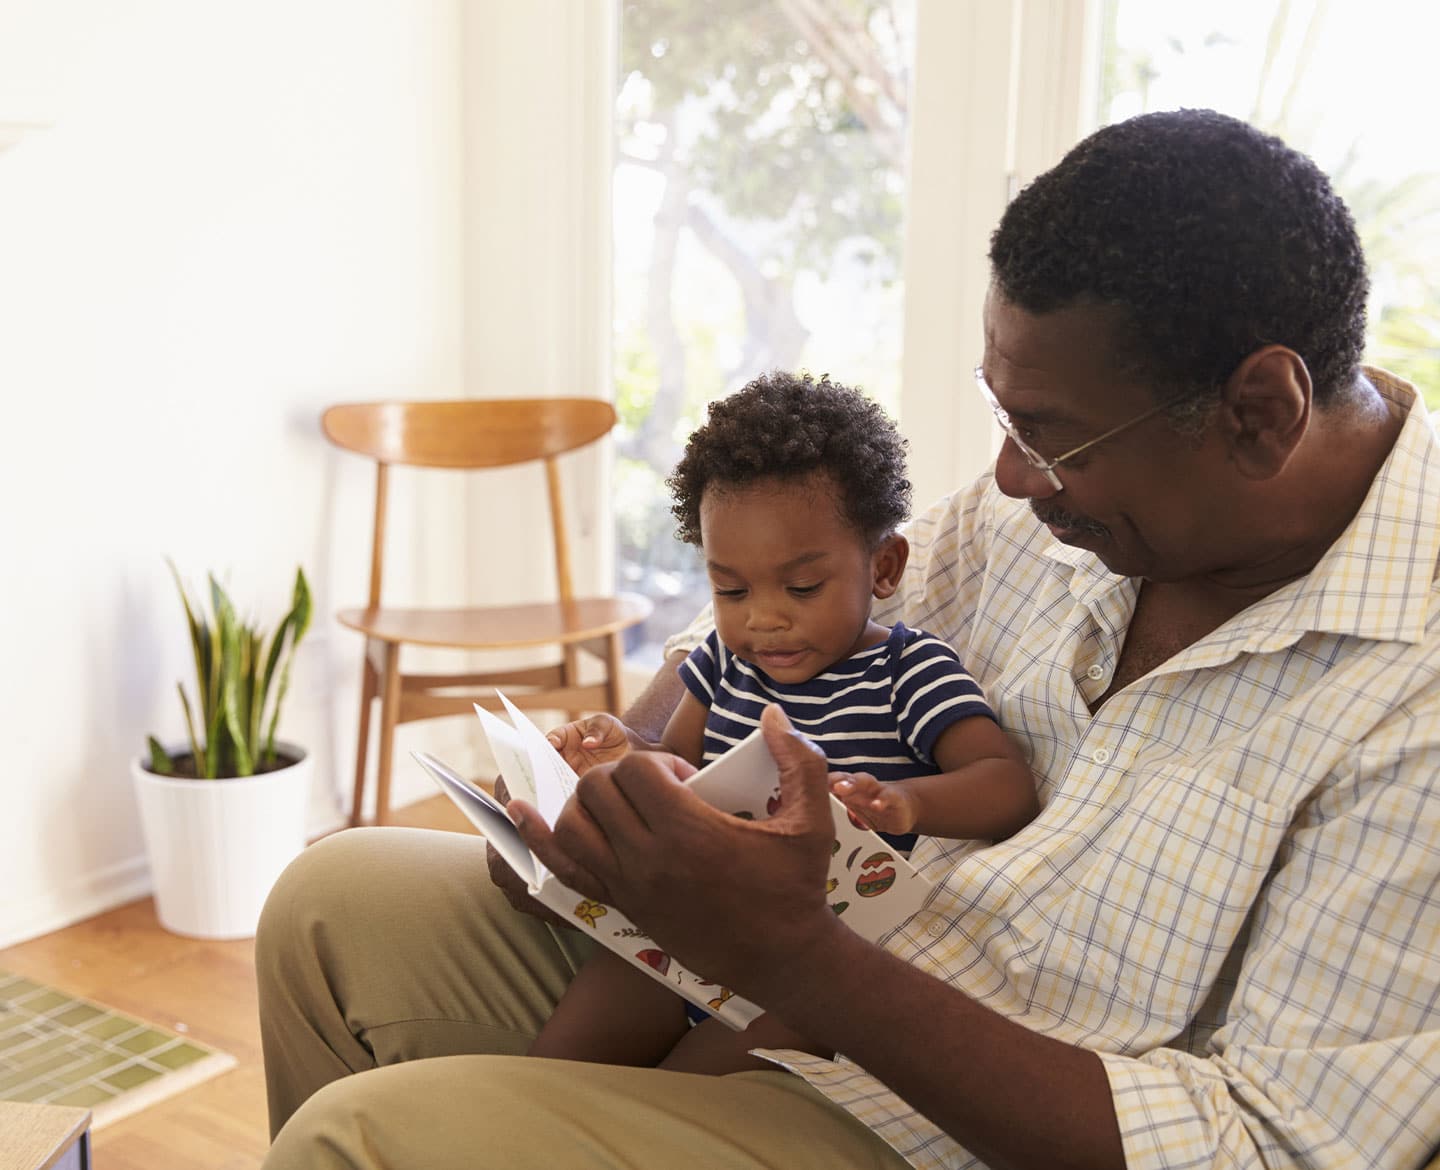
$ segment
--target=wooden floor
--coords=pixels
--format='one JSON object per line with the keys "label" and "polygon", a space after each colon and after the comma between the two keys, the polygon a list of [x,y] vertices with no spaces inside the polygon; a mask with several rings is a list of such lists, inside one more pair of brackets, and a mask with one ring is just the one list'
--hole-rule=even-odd
{"label": "wooden floor", "polygon": [[[237,1068],[96,1132],[93,1137],[94,1164],[105,1170],[253,1170],[260,1164],[268,1143],[253,961],[253,940],[211,942],[178,937],[161,930],[148,897],[43,937],[0,951],[0,967],[173,1029],[185,1030],[199,1042],[223,1049],[238,1058]],[[394,823],[471,832],[468,823],[443,795],[394,811]]]}

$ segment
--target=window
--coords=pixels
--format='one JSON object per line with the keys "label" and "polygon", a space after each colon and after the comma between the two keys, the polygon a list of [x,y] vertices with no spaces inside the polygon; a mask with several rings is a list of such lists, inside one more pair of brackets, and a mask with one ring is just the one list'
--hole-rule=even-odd
{"label": "window", "polygon": [[895,414],[898,405],[902,324],[901,240],[910,73],[913,58],[914,0],[628,0],[622,6],[614,202],[616,402],[620,414],[614,487],[619,587],[649,595],[657,607],[630,656],[656,661],[663,638],[686,623],[708,599],[708,585],[695,550],[675,542],[665,479],[707,404],[769,369],[805,370],[861,387]]}
{"label": "window", "polygon": [[1417,384],[1432,408],[1440,408],[1440,197],[1440,141],[1416,115],[1432,106],[1433,43],[1440,13],[1404,0],[1372,0],[1365,4],[1292,5],[1282,0],[1217,0],[1203,5],[1145,0],[1108,0],[1103,9],[1099,121],[1103,124],[1152,110],[1207,106],[1251,122],[1310,155],[1329,176],[1353,213],[1369,260],[1372,284],[1367,359]]}

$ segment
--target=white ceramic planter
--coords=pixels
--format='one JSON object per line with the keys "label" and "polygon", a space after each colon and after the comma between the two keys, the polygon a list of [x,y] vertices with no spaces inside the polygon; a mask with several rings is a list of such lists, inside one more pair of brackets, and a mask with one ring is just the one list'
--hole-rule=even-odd
{"label": "white ceramic planter", "polygon": [[252,777],[210,780],[174,779],[149,773],[138,758],[132,762],[132,773],[152,875],[158,917],[163,927],[177,934],[212,939],[231,939],[253,937],[265,898],[282,870],[304,848],[312,770],[311,757],[293,745],[276,743],[282,753],[300,757],[294,765]]}

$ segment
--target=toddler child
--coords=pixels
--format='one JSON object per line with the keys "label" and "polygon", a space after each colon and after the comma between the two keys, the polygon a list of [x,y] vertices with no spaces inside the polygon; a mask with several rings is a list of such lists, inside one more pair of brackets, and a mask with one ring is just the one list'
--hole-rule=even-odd
{"label": "toddler child", "polygon": [[[848,808],[903,849],[917,834],[995,840],[1016,833],[1039,811],[1034,782],[1021,752],[999,727],[978,686],[946,642],[898,624],[888,629],[871,619],[871,603],[896,591],[908,557],[908,541],[896,530],[910,510],[903,440],[882,410],[857,391],[828,381],[776,372],[711,405],[669,481],[680,538],[701,548],[711,582],[715,631],[680,667],[687,691],[657,745],[647,744],[611,715],[593,715],[550,732],[551,742],[578,772],[637,748],[669,751],[699,766],[720,756],[754,730],[765,705],[779,702],[796,729],[826,752],[834,792]],[[608,950],[586,961],[530,1050],[532,1055],[720,1074],[774,1066],[747,1054],[754,1047],[820,1050],[767,1014],[739,1034],[699,1011]]]}

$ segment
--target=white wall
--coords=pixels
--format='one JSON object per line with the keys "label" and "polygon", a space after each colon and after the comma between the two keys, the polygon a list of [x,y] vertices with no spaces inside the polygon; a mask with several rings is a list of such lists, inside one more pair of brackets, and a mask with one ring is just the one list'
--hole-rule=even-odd
{"label": "white wall", "polygon": [[[6,749],[0,783],[0,947],[143,894],[150,888],[127,767],[149,733],[178,739],[183,725],[173,683],[190,671],[182,617],[163,562],[170,555],[193,581],[213,567],[258,614],[279,615],[297,562],[305,566],[316,594],[316,624],[302,652],[282,731],[317,755],[313,829],[336,823],[351,780],[360,645],[331,615],[365,595],[370,467],[325,445],[317,415],[334,400],[392,397],[609,394],[609,184],[616,0],[0,0],[0,121],[51,122],[0,153],[0,390],[6,441],[0,476],[0,741]],[[916,100],[913,246],[902,425],[917,435],[917,501],[950,489],[984,463],[990,422],[968,383],[978,338],[984,243],[1003,202],[998,166],[1027,179],[1073,135],[1075,71],[1039,51],[1077,44],[1089,0],[923,0]],[[543,595],[542,559],[515,554],[540,514],[526,511],[538,480],[467,495],[454,480],[423,488],[398,471],[392,484],[389,601],[509,600]],[[609,519],[604,452],[574,457],[570,514],[579,535],[577,586],[606,587]],[[462,718],[402,726],[396,756],[423,745],[463,767],[480,767],[473,727]],[[427,780],[397,765],[395,803],[430,793]],[[1057,76],[1038,102],[1024,79]]]}
{"label": "white wall", "polygon": [[[183,728],[173,683],[188,672],[184,627],[163,558],[198,580],[212,567],[260,614],[279,614],[297,563],[304,565],[316,590],[317,622],[303,651],[281,732],[317,753],[316,826],[334,818],[334,788],[348,780],[358,646],[329,617],[339,603],[364,596],[363,519],[343,541],[332,537],[338,510],[364,506],[369,489],[322,440],[316,420],[324,404],[341,399],[456,391],[462,385],[457,4],[380,0],[252,0],[248,4],[158,0],[0,0],[0,122],[7,99],[54,124],[0,154],[0,381],[6,433],[0,468],[0,621],[4,767],[0,775],[0,944],[44,931],[149,889],[127,764],[149,732],[174,739]],[[427,521],[457,547],[461,513]]]}

